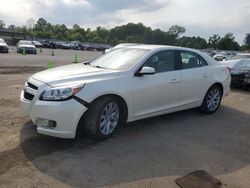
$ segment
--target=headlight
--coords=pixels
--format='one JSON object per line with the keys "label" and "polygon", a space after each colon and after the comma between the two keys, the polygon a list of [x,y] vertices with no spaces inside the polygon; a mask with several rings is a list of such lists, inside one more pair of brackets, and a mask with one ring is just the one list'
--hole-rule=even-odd
{"label": "headlight", "polygon": [[40,95],[40,100],[47,101],[61,101],[66,100],[70,98],[77,93],[83,88],[83,85],[79,86],[76,86],[60,87],[48,89],[42,92],[41,97]]}

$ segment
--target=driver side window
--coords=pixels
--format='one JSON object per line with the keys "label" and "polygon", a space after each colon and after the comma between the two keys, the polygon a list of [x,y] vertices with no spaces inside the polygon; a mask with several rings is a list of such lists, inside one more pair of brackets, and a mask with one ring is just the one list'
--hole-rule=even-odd
{"label": "driver side window", "polygon": [[147,60],[145,64],[142,66],[150,67],[154,68],[156,73],[166,72],[175,70],[176,65],[175,62],[175,51],[171,50],[167,51],[162,51],[155,54]]}

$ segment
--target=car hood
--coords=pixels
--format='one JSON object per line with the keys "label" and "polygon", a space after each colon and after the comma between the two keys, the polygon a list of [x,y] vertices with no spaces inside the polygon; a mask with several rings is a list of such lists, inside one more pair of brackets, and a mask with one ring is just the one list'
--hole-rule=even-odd
{"label": "car hood", "polygon": [[36,48],[34,45],[22,44],[17,46],[20,48],[21,47],[32,48]]}
{"label": "car hood", "polygon": [[0,46],[4,46],[6,47],[9,46],[5,43],[0,42]]}
{"label": "car hood", "polygon": [[84,65],[82,63],[76,64],[75,64],[58,67],[39,72],[31,76],[35,79],[43,82],[49,85],[54,86],[58,86],[65,85],[73,83],[86,83],[101,79],[108,79],[115,76],[115,75],[119,74],[120,71],[107,69],[103,69],[94,67],[88,65]]}

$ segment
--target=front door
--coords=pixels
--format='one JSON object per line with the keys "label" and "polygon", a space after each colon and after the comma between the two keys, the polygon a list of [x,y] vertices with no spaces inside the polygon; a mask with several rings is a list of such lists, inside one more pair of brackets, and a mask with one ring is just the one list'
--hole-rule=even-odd
{"label": "front door", "polygon": [[149,75],[135,76],[133,81],[135,118],[146,115],[155,114],[162,112],[162,111],[176,107],[179,103],[180,85],[180,73],[177,69],[176,60],[176,52],[172,50],[170,51],[162,51],[155,54],[150,58],[146,61],[143,67],[153,67],[155,70],[155,74]]}

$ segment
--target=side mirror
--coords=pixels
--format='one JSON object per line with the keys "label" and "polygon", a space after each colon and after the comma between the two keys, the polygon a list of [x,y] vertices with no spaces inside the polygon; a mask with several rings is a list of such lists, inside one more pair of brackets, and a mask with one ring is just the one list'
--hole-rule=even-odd
{"label": "side mirror", "polygon": [[137,76],[150,75],[155,74],[155,68],[149,67],[142,67],[142,69],[135,75]]}
{"label": "side mirror", "polygon": [[90,64],[90,61],[81,62],[84,63],[82,64],[86,65]]}

